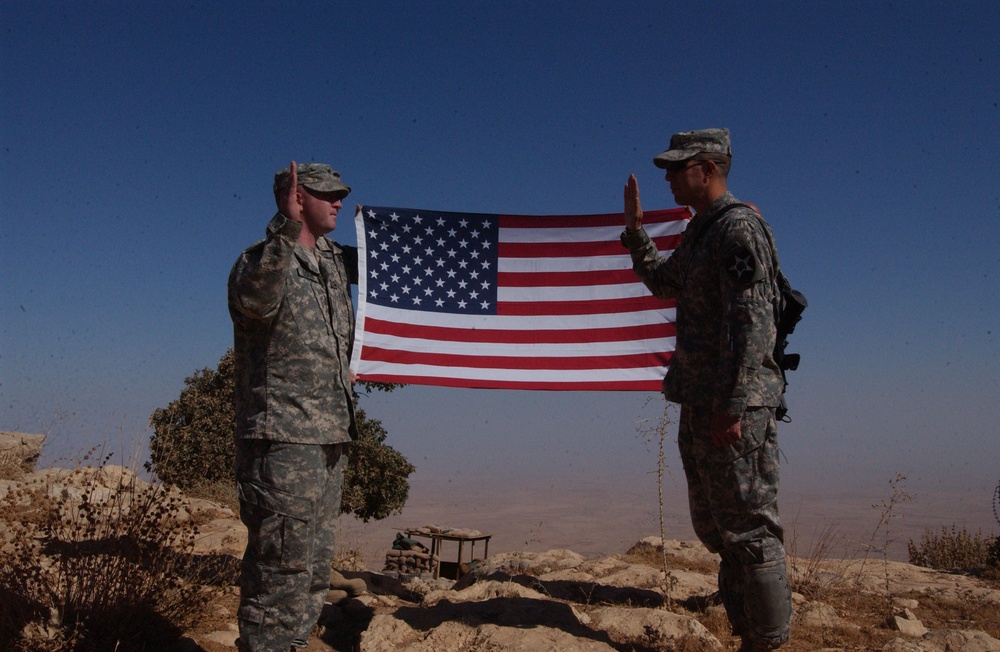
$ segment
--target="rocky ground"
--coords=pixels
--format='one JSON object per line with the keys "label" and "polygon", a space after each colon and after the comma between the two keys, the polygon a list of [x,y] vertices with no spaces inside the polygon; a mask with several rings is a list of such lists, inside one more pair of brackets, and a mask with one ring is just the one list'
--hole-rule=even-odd
{"label": "rocky ground", "polygon": [[[717,559],[697,543],[647,537],[620,554],[589,559],[567,549],[538,552],[499,552],[457,581],[424,577],[401,582],[377,569],[344,571],[333,575],[334,589],[321,621],[308,647],[310,651],[419,652],[581,651],[736,650],[739,640],[729,635],[724,612],[715,595]],[[940,572],[870,556],[849,560],[827,559],[817,553],[812,559],[791,559],[794,606],[793,637],[783,650],[1000,651],[1000,582],[971,572]],[[199,530],[188,554],[236,564],[246,537],[234,512],[219,503],[180,496],[183,516]],[[224,585],[173,649],[186,652],[218,652],[235,650],[236,587]],[[34,483],[49,486],[49,494],[70,501],[95,488],[135,477],[121,467],[105,467],[87,472],[50,469],[33,471],[34,460],[14,479],[0,481],[0,499]],[[13,450],[0,441],[0,452]]]}
{"label": "rocky ground", "polygon": [[[344,572],[345,577],[364,579],[367,592],[328,606],[309,651],[340,650],[434,652],[497,651],[619,651],[650,652],[656,650],[709,651],[736,650],[739,640],[729,636],[724,611],[715,598],[717,560],[698,543],[665,541],[650,536],[622,555],[587,559],[567,549],[535,553],[500,553],[459,581],[416,580],[403,584],[376,572]],[[860,561],[829,560],[812,562],[796,559],[793,564],[796,589],[793,639],[783,650],[883,650],[895,652],[1000,650],[1000,587],[967,574],[932,571],[897,562],[869,562],[864,570]],[[236,635],[232,628],[235,593],[225,602],[226,619],[188,634],[189,649],[213,652],[231,649]],[[662,572],[662,552],[666,552],[669,571]]]}

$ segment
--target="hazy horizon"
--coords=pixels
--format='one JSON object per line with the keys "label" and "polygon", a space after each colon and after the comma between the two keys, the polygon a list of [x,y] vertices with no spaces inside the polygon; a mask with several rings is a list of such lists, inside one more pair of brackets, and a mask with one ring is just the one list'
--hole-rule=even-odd
{"label": "hazy horizon", "polygon": [[[491,448],[491,459],[478,454],[473,440],[445,455],[438,449],[407,438],[401,446],[400,424],[379,414],[380,407],[365,405],[370,417],[382,419],[388,431],[388,441],[418,467],[410,477],[410,494],[402,513],[365,524],[350,516],[342,516],[343,539],[340,545],[361,548],[369,567],[375,570],[397,531],[429,524],[476,529],[493,535],[489,552],[539,551],[566,547],[586,556],[621,554],[643,537],[660,535],[657,477],[658,437],[647,432],[650,423],[636,421],[631,432],[622,429],[624,455],[597,466],[591,458],[561,444],[560,438],[546,437],[530,450]],[[954,527],[989,536],[1000,535],[1000,527],[993,513],[992,499],[997,483],[985,479],[959,478],[953,483],[917,475],[908,477],[902,466],[887,476],[849,480],[802,466],[794,453],[803,442],[788,442],[779,429],[783,467],[778,501],[790,555],[807,556],[817,541],[832,534],[834,555],[861,559],[869,545],[874,546],[869,558],[881,558],[886,532],[878,523],[894,493],[890,481],[910,498],[894,504],[889,529],[888,558],[907,562],[906,541]],[[686,484],[676,447],[675,428],[670,427],[664,442],[664,533],[667,539],[696,540],[687,511]],[[149,479],[141,467],[148,454],[144,448],[127,450],[109,439],[85,463],[94,465],[111,452],[109,463],[127,466]],[[58,456],[59,440],[47,442],[38,467],[79,465],[86,450]],[[657,396],[646,407],[645,419],[656,420],[664,402]],[[376,401],[393,395],[375,395],[362,401]]]}

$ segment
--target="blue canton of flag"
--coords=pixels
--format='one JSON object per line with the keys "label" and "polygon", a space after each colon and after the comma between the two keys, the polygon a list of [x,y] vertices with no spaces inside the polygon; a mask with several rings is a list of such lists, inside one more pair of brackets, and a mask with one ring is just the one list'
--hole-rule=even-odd
{"label": "blue canton of flag", "polygon": [[392,208],[365,207],[364,221],[367,243],[366,251],[368,272],[367,299],[370,303],[397,308],[471,315],[496,315],[497,295],[499,217],[491,215],[470,215],[442,212],[431,213]]}

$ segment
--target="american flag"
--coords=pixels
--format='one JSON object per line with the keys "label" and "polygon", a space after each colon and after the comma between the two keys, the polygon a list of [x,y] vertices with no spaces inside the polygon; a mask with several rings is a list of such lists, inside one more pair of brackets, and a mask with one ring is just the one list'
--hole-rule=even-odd
{"label": "american flag", "polygon": [[[674,348],[674,303],[654,299],[632,271],[630,257],[618,240],[623,227],[623,215],[535,216],[475,214],[362,206],[355,216],[359,254],[359,296],[353,368],[361,380],[456,387],[552,390],[625,390],[658,391]],[[661,252],[668,255],[678,243],[689,217],[685,209],[645,211],[643,224]]]}

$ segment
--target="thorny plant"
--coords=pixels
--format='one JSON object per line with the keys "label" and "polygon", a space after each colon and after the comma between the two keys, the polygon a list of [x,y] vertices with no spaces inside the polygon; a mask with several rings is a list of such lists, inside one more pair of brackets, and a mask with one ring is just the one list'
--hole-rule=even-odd
{"label": "thorny plant", "polygon": [[[890,528],[892,520],[900,516],[897,512],[901,504],[911,502],[912,498],[905,488],[906,476],[898,473],[893,480],[889,480],[890,493],[889,498],[877,504],[872,505],[873,509],[879,510],[880,517],[867,546],[855,582],[856,587],[862,580],[864,569],[872,550],[879,549],[882,555],[884,572],[886,609],[891,612],[892,606],[892,598],[888,562],[888,549],[893,540]],[[876,539],[882,531],[882,546],[876,546]]]}
{"label": "thorny plant", "polygon": [[678,582],[677,578],[669,571],[665,541],[664,488],[664,477],[667,470],[665,455],[665,444],[669,427],[673,422],[670,411],[671,403],[666,403],[664,409],[662,417],[654,422],[642,422],[638,428],[639,433],[646,438],[647,443],[655,443],[658,449],[657,462],[657,478],[659,529],[661,544],[661,563],[666,585],[666,594],[668,606],[672,606],[673,599],[672,594]]}
{"label": "thorny plant", "polygon": [[62,473],[58,480],[37,481],[9,490],[0,504],[0,581],[0,649],[48,652],[104,650],[155,649],[177,639],[184,628],[191,625],[217,590],[204,585],[227,585],[233,580],[233,567],[215,567],[192,556],[197,530],[186,517],[180,497],[158,485],[148,485],[123,468],[108,465],[109,455],[95,468],[84,467]]}

